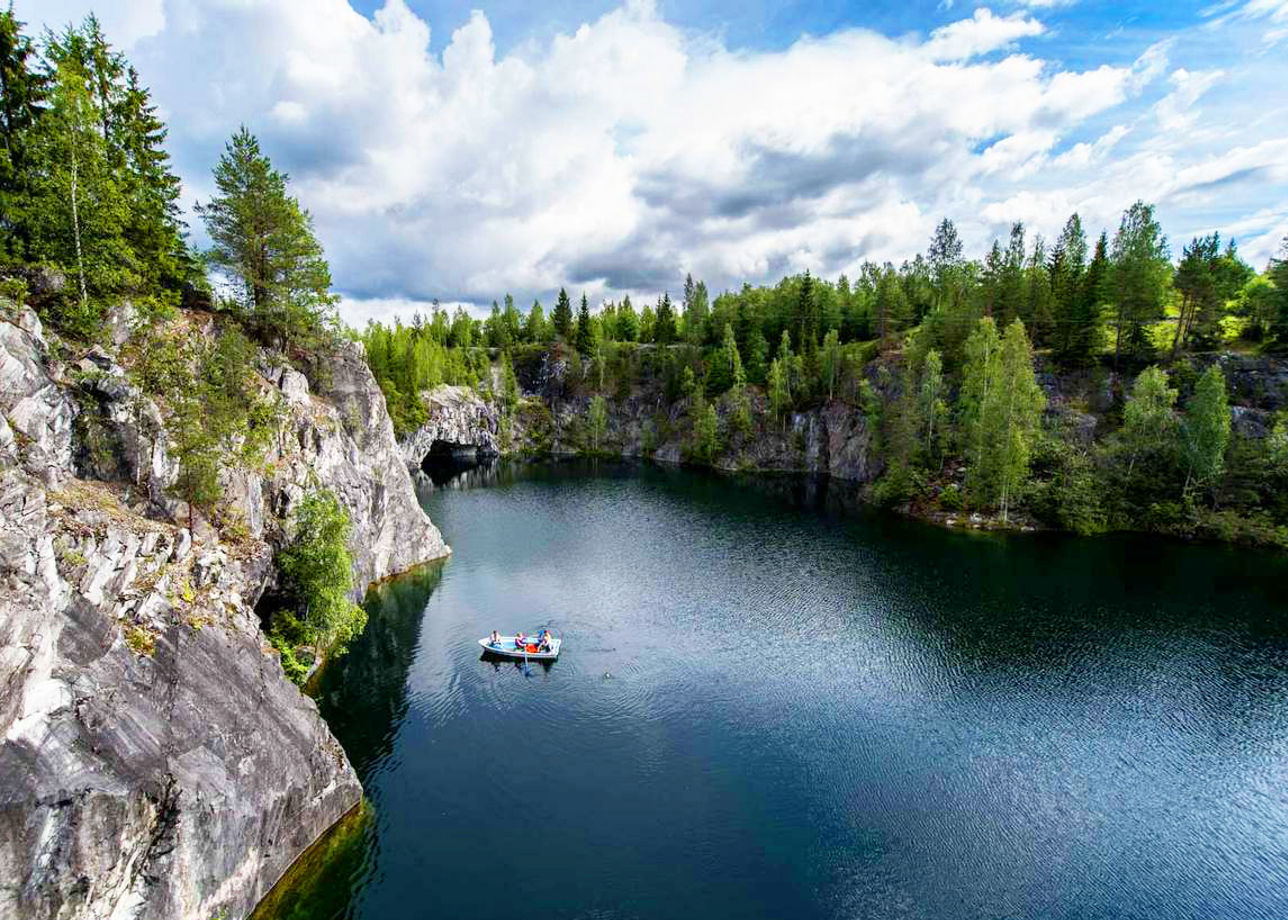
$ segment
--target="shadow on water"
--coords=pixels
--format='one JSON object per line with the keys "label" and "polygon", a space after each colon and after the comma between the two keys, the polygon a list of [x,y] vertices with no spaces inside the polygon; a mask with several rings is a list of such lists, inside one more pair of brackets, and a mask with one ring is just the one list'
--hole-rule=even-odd
{"label": "shadow on water", "polygon": [[[477,896],[481,886],[541,864],[559,877],[558,890],[531,892],[523,906],[551,917],[911,917],[962,920],[990,917],[1258,918],[1288,914],[1288,860],[1276,830],[1288,816],[1280,779],[1288,765],[1287,560],[1280,555],[1130,536],[1097,538],[955,532],[861,507],[854,486],[805,477],[724,475],[631,462],[573,460],[535,464],[492,462],[416,482],[422,501],[460,554],[449,570],[438,564],[372,591],[367,631],[322,679],[318,702],[370,794],[376,818],[313,886],[276,917],[510,916],[510,906]],[[473,643],[492,626],[554,614],[571,650],[561,663],[496,660]],[[560,806],[527,834],[497,817],[478,789],[540,789]],[[754,654],[768,635],[775,657]]]}

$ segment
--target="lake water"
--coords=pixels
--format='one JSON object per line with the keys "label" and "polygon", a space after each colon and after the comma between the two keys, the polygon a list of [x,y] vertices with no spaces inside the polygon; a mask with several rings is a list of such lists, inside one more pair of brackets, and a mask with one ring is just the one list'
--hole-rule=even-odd
{"label": "lake water", "polygon": [[[936,918],[1288,918],[1288,565],[1280,556],[1149,539],[959,534],[887,516],[846,513],[819,487],[795,479],[750,483],[670,469],[576,463],[469,472],[422,497],[456,554],[449,562],[388,586],[372,599],[368,632],[326,676],[318,702],[359,771],[375,813],[357,850],[333,866],[321,899],[294,904],[294,916],[370,918]],[[548,624],[565,639],[563,658],[549,668],[480,661],[479,636]]]}

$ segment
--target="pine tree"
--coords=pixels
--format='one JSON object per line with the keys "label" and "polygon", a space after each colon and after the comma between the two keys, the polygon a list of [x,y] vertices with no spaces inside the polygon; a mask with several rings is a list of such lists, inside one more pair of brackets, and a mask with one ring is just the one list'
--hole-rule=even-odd
{"label": "pine tree", "polygon": [[54,69],[49,95],[50,106],[41,117],[36,149],[31,155],[43,165],[32,177],[31,206],[27,216],[31,242],[29,255],[67,267],[75,279],[76,299],[62,304],[53,318],[65,329],[85,337],[97,332],[105,294],[139,287],[138,264],[122,235],[130,210],[111,165],[107,145],[101,135],[101,121],[90,87],[90,76],[85,65],[85,40],[75,29],[68,29],[60,41],[49,44]]}
{"label": "pine tree", "polygon": [[884,350],[893,346],[895,334],[904,328],[908,318],[908,303],[897,273],[892,266],[887,265],[881,274],[875,294],[875,312],[876,332]]}
{"label": "pine tree", "polygon": [[656,314],[652,306],[646,303],[640,313],[639,324],[639,341],[645,343],[653,342],[655,339]]}
{"label": "pine tree", "polygon": [[684,320],[686,339],[691,345],[700,346],[706,342],[710,334],[708,327],[710,314],[707,289],[704,282],[695,282],[691,274],[686,276],[684,292]]}
{"label": "pine tree", "polygon": [[985,423],[999,375],[1001,341],[992,318],[985,315],[965,342],[965,362],[959,402],[963,440],[963,449],[969,468],[982,471],[989,446],[989,433]]}
{"label": "pine tree", "polygon": [[575,339],[575,346],[582,355],[589,355],[593,353],[595,346],[595,339],[587,296],[583,291],[578,312]]}
{"label": "pine tree", "polygon": [[963,271],[964,267],[963,246],[954,224],[946,218],[937,226],[928,251],[928,262],[935,294],[936,306],[940,309],[953,309],[960,306],[963,296]]}
{"label": "pine tree", "polygon": [[616,338],[622,342],[636,342],[640,337],[640,327],[639,318],[631,303],[629,295],[626,295],[619,306],[616,319]]}
{"label": "pine tree", "polygon": [[653,331],[653,341],[660,345],[669,345],[676,340],[677,331],[674,311],[668,294],[664,294],[658,305]]}
{"label": "pine tree", "polygon": [[808,269],[801,279],[793,313],[793,331],[800,352],[807,357],[817,351],[820,320],[820,314],[815,282]]}
{"label": "pine tree", "polygon": [[1191,343],[1201,348],[1215,348],[1222,338],[1221,321],[1224,311],[1224,301],[1218,288],[1218,274],[1221,255],[1219,234],[1195,237],[1183,250],[1183,255],[1175,273],[1174,286],[1181,296],[1181,301],[1176,330],[1173,337],[1172,353],[1173,359],[1180,349]]}
{"label": "pine tree", "polygon": [[208,255],[212,264],[227,274],[241,288],[240,306],[249,324],[264,338],[278,344],[315,338],[330,320],[335,297],[330,293],[330,272],[320,244],[313,232],[311,216],[286,192],[288,177],[274,168],[254,136],[243,126],[230,140],[213,173],[218,194],[208,203],[196,205],[213,243]]}
{"label": "pine tree", "polygon": [[31,175],[33,170],[32,150],[38,143],[36,136],[37,124],[46,100],[47,77],[35,67],[36,54],[33,42],[22,33],[23,24],[16,19],[12,9],[0,10],[0,258],[11,257],[26,260],[31,259],[31,230],[27,221],[32,205]]}
{"label": "pine tree", "polygon": [[1008,245],[1003,254],[999,274],[996,306],[993,314],[1000,328],[1007,328],[1016,318],[1031,322],[1031,317],[1024,315],[1025,300],[1024,271],[1026,253],[1024,225],[1020,222],[1016,222],[1011,227]]}
{"label": "pine tree", "polygon": [[1149,355],[1151,348],[1146,326],[1149,322],[1162,318],[1166,292],[1171,273],[1166,239],[1155,218],[1153,206],[1137,200],[1125,213],[1113,241],[1110,274],[1114,298],[1115,316],[1115,366],[1124,349],[1137,357]]}
{"label": "pine tree", "polygon": [[179,178],[171,171],[169,155],[164,148],[168,130],[157,115],[148,89],[142,85],[134,67],[126,67],[124,87],[117,101],[114,122],[121,157],[125,168],[124,193],[129,203],[129,217],[124,233],[144,274],[152,284],[172,289],[196,280],[199,274],[184,242],[179,203],[181,188]]}
{"label": "pine tree", "polygon": [[543,309],[539,301],[534,299],[524,326],[524,341],[535,344],[543,343],[547,340],[548,332],[548,325],[545,319]]}
{"label": "pine tree", "polygon": [[561,287],[557,300],[555,308],[552,314],[552,322],[555,333],[566,341],[570,339],[573,331],[573,314],[570,300],[565,289]]}
{"label": "pine tree", "polygon": [[1083,277],[1086,270],[1087,243],[1079,215],[1075,213],[1067,221],[1052,251],[1048,266],[1054,323],[1054,349],[1057,358],[1066,363],[1074,363],[1084,357],[1075,345],[1081,339],[1074,328],[1084,321],[1080,316]]}
{"label": "pine tree", "polygon": [[1032,331],[1032,338],[1035,346],[1044,346],[1053,343],[1055,327],[1055,313],[1052,286],[1048,268],[1044,241],[1040,235],[1035,238],[1033,250],[1025,269],[1024,287],[1026,294],[1026,306],[1022,312],[1028,319],[1028,324]]}
{"label": "pine tree", "polygon": [[692,411],[692,453],[698,459],[704,462],[710,462],[719,451],[718,432],[718,416],[714,405],[710,404],[699,394]]}
{"label": "pine tree", "polygon": [[1102,348],[1104,304],[1107,300],[1111,267],[1108,256],[1108,242],[1106,234],[1102,233],[1097,241],[1092,259],[1083,275],[1069,317],[1070,336],[1067,357],[1070,363],[1079,364],[1091,363]]}

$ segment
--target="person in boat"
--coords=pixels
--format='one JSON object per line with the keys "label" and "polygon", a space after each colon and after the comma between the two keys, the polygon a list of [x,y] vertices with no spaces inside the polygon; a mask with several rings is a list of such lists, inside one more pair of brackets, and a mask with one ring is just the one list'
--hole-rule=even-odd
{"label": "person in boat", "polygon": [[539,634],[538,650],[542,652],[548,652],[552,650],[551,634],[548,629],[543,629]]}
{"label": "person in boat", "polygon": [[500,647],[500,635],[498,631],[494,629],[491,633],[489,640],[490,644],[494,647]]}
{"label": "person in boat", "polygon": [[527,642],[526,638],[523,632],[519,631],[516,635],[515,640],[515,648],[521,650],[525,649]]}

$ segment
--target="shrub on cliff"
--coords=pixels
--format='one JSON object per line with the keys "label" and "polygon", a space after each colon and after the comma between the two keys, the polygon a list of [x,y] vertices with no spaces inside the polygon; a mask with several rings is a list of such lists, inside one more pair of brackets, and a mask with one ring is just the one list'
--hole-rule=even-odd
{"label": "shrub on cliff", "polygon": [[[366,624],[366,613],[348,597],[352,587],[352,560],[347,547],[350,525],[348,514],[332,492],[318,489],[306,496],[297,507],[293,517],[291,542],[278,554],[278,562],[288,590],[294,599],[300,628],[294,631],[301,643],[311,642],[316,649],[327,649],[333,654],[343,654],[349,642],[361,633]],[[281,634],[286,621],[274,624],[274,633]]]}

